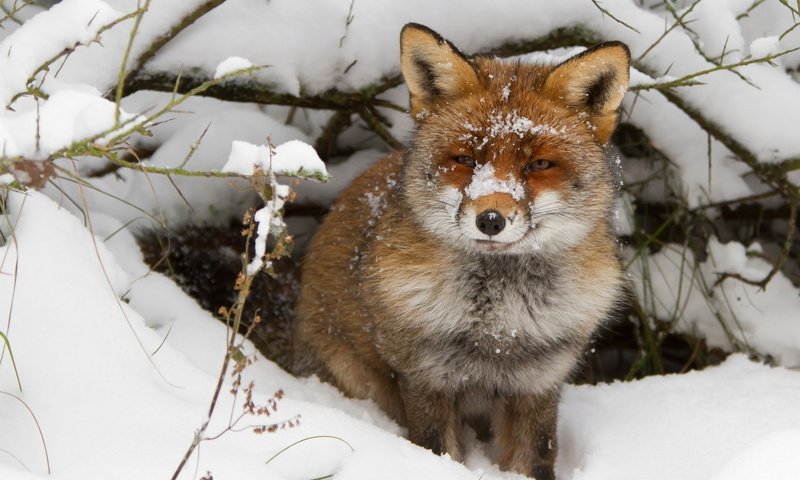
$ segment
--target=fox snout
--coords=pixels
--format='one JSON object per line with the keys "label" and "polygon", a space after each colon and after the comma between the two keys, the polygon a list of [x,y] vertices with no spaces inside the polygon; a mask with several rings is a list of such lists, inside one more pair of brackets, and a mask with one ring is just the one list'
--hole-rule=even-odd
{"label": "fox snout", "polygon": [[496,210],[486,210],[476,216],[476,225],[479,231],[489,236],[493,236],[499,234],[504,229],[506,222],[502,214]]}
{"label": "fox snout", "polygon": [[[474,214],[474,225],[481,234],[491,237],[496,237],[501,234],[508,228],[513,228],[513,223],[519,215],[518,201],[512,195],[505,193],[490,193],[473,199],[468,196],[465,202],[465,210]],[[492,238],[492,240],[500,240],[498,239]],[[465,227],[471,227],[466,224]]]}

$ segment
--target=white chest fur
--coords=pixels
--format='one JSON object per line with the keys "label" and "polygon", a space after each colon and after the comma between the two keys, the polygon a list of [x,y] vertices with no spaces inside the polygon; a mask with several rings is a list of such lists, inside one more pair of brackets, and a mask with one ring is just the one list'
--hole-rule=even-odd
{"label": "white chest fur", "polygon": [[392,275],[390,284],[381,285],[382,295],[402,312],[399,318],[387,319],[387,324],[379,328],[405,329],[416,332],[410,346],[380,345],[390,358],[397,354],[417,378],[422,378],[434,389],[458,390],[477,386],[492,391],[539,392],[561,382],[572,368],[583,345],[600,320],[594,300],[580,294],[576,280],[566,271],[519,258],[494,256],[437,270],[409,268],[403,276]]}

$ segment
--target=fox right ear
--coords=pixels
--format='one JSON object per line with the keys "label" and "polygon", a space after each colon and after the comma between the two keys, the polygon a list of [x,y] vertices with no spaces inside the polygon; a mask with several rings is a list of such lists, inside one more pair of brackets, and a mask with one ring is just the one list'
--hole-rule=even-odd
{"label": "fox right ear", "polygon": [[410,107],[412,118],[416,118],[419,113],[426,109],[433,109],[438,101],[458,98],[473,90],[479,83],[477,74],[471,62],[455,46],[427,27],[410,22],[401,30],[401,68],[410,93]]}
{"label": "fox right ear", "polygon": [[589,114],[595,128],[595,137],[604,145],[609,139],[616,125],[618,117],[618,110],[629,85],[630,55],[628,47],[620,42],[607,42],[598,45],[568,59],[554,68],[545,80],[544,89],[545,93],[570,107],[581,110]]}

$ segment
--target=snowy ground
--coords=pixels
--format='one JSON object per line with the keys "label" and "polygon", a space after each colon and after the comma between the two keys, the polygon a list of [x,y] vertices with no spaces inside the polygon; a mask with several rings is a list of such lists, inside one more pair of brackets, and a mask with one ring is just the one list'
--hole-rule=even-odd
{"label": "snowy ground", "polygon": [[[95,244],[80,220],[40,193],[12,194],[10,219],[15,225],[15,241],[0,250],[4,271],[18,274],[0,276],[1,304],[8,308],[14,294],[12,322],[9,329],[23,391],[19,392],[7,358],[0,369],[0,389],[16,396],[0,395],[0,479],[40,478],[48,472],[43,437],[53,479],[169,478],[203,420],[224,349],[225,328],[158,273],[140,277],[147,270],[130,236],[120,233],[107,243],[98,241],[119,226],[109,217],[94,217]],[[770,368],[733,355],[724,365],[699,372],[597,386],[566,387],[560,414],[559,478],[586,479],[796,479],[800,469],[800,374],[781,368]],[[499,472],[487,457],[487,447],[473,441],[465,466],[437,456],[402,439],[402,431],[371,403],[345,399],[332,388],[313,380],[297,380],[262,358],[246,372],[256,383],[258,402],[282,388],[287,394],[269,420],[279,422],[300,415],[300,425],[273,433],[230,432],[203,444],[181,479],[210,471],[217,478],[310,479],[335,472],[338,479],[400,478],[478,479],[519,477]],[[230,411],[240,412],[225,393],[209,432],[217,432],[227,424]],[[293,447],[266,464],[266,460],[295,441],[315,436],[339,437],[312,439]],[[149,356],[160,344],[170,328],[169,338],[155,355]],[[247,417],[239,426],[261,420]],[[41,438],[30,410],[41,428]]]}
{"label": "snowy ground", "polygon": [[[172,178],[122,170],[93,180],[90,189],[62,179],[39,190],[9,193],[8,215],[0,219],[0,329],[13,347],[14,364],[6,348],[0,356],[0,480],[170,478],[205,417],[225,349],[226,329],[167,278],[147,270],[132,234],[157,222],[226,221],[255,199],[245,180]],[[762,247],[713,241],[696,272],[682,268],[693,261],[681,245],[667,245],[658,254],[644,256],[630,269],[646,307],[720,348],[731,349],[731,338],[775,359],[782,367],[770,368],[734,354],[723,365],[700,372],[606,385],[565,387],[560,413],[559,480],[800,479],[800,295],[786,277],[778,273],[765,291],[732,280],[716,286],[716,274],[722,270],[755,279],[769,272],[769,264],[748,254]],[[648,50],[672,21],[650,1],[606,0],[601,5],[641,32],[636,33],[600,12],[589,0],[540,1],[516,0],[498,9],[493,2],[439,2],[372,0],[318,2],[313,9],[295,0],[230,0],[178,36],[149,66],[154,72],[197,68],[209,78],[250,65],[273,65],[249,76],[288,93],[360,88],[398,70],[398,31],[407,20],[430,24],[468,52],[486,50],[508,40],[536,38],[558,27],[582,24],[606,38],[624,39],[649,73],[631,72],[634,85],[677,78],[711,66],[679,28]],[[299,425],[264,434],[232,431],[202,443],[179,477],[309,479],[334,474],[337,479],[463,479],[522,478],[496,470],[489,447],[471,439],[465,466],[406,442],[404,432],[371,403],[343,398],[335,389],[312,379],[298,380],[262,358],[244,372],[256,385],[256,403],[264,403],[281,388],[286,394],[266,421],[282,425],[299,417]],[[115,127],[115,105],[101,96],[114,85],[131,26],[130,19],[103,33],[102,42],[78,48],[56,75],[34,74],[49,100],[37,102],[27,95],[0,112],[0,150],[3,158],[41,159],[86,137],[102,142]],[[740,69],[759,89],[724,71],[702,77],[706,85],[679,90],[685,100],[736,136],[764,164],[799,156],[800,86],[788,72],[800,66],[800,50],[774,59],[779,68],[757,63]],[[305,111],[293,125],[286,125],[287,109],[191,98],[172,121],[154,128],[152,137],[133,139],[155,150],[148,165],[175,167],[204,130],[209,129],[188,166],[196,170],[222,170],[235,140],[263,145],[268,134],[275,145],[294,140],[313,142],[329,114]],[[640,128],[670,160],[688,205],[695,206],[760,193],[764,189],[729,152],[655,91],[625,98],[626,121]],[[104,25],[135,8],[136,1],[68,0],[29,21],[38,8],[30,7],[0,29],[0,99],[5,105],[26,88],[26,81],[40,64],[76,42],[89,42]],[[789,2],[768,1],[751,10],[752,0],[703,0],[688,18],[709,58],[725,54],[727,63],[789,50],[800,44]],[[344,137],[360,149],[350,159],[329,169],[333,183],[296,185],[301,201],[325,205],[361,169],[384,154],[355,126]],[[131,58],[201,0],[154,1],[132,49]],[[122,100],[121,121],[139,121],[170,96],[141,91]],[[241,410],[241,402],[224,392],[206,435],[220,433]],[[385,110],[397,138],[407,138],[410,122],[400,112]],[[58,161],[67,172],[86,173],[100,164],[85,156],[77,162]],[[650,174],[633,159],[624,159],[628,182]],[[407,95],[402,87],[388,91],[384,98],[405,105]],[[245,416],[236,427],[265,422],[265,418]],[[643,191],[644,199],[663,198],[663,189]],[[554,59],[574,50],[551,52]]]}
{"label": "snowy ground", "polygon": [[[15,241],[0,250],[4,270],[18,273],[0,277],[1,304],[8,308],[15,291],[10,332],[23,391],[19,392],[7,358],[0,371],[0,390],[17,396],[0,395],[0,479],[43,478],[48,470],[42,437],[46,445],[52,479],[169,478],[203,420],[223,353],[225,334],[223,326],[202,310],[170,281],[155,273],[140,277],[146,269],[131,238],[124,233],[96,246],[81,221],[40,193],[12,194],[10,220],[15,223]],[[736,355],[720,366],[706,371],[597,386],[567,386],[560,411],[558,477],[584,480],[615,479],[796,479],[800,469],[800,374],[781,368],[768,368]],[[402,439],[402,430],[370,403],[345,399],[332,388],[313,380],[297,380],[266,360],[257,361],[246,373],[256,382],[256,401],[263,401],[280,388],[287,394],[269,420],[279,422],[300,415],[300,425],[273,433],[230,432],[204,443],[181,478],[192,478],[209,471],[217,478],[310,479],[333,473],[340,479],[411,478],[465,479],[518,478],[515,474],[502,474],[488,459],[485,446],[473,441],[465,466],[437,456]],[[231,411],[240,412],[225,393],[209,432],[224,429]],[[111,218],[95,216],[96,240],[119,227]],[[293,442],[315,436],[339,437],[311,439],[289,449],[265,465],[266,460]],[[160,344],[170,328],[169,338],[154,356],[148,357]],[[240,425],[262,421],[248,417]]]}

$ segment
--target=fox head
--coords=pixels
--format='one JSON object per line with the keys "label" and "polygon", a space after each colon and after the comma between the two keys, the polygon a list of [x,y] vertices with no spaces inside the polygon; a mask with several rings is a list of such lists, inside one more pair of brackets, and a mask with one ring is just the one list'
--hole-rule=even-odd
{"label": "fox head", "polygon": [[627,46],[617,41],[595,46],[556,65],[519,63],[484,57],[468,57],[432,30],[417,24],[407,24],[401,32],[401,66],[410,94],[410,112],[417,125],[413,142],[407,153],[404,168],[404,190],[409,206],[418,222],[432,235],[470,252],[530,253],[536,251],[559,251],[582,241],[601,222],[608,222],[614,195],[611,172],[604,149],[616,125],[620,103],[628,87],[630,56]]}

